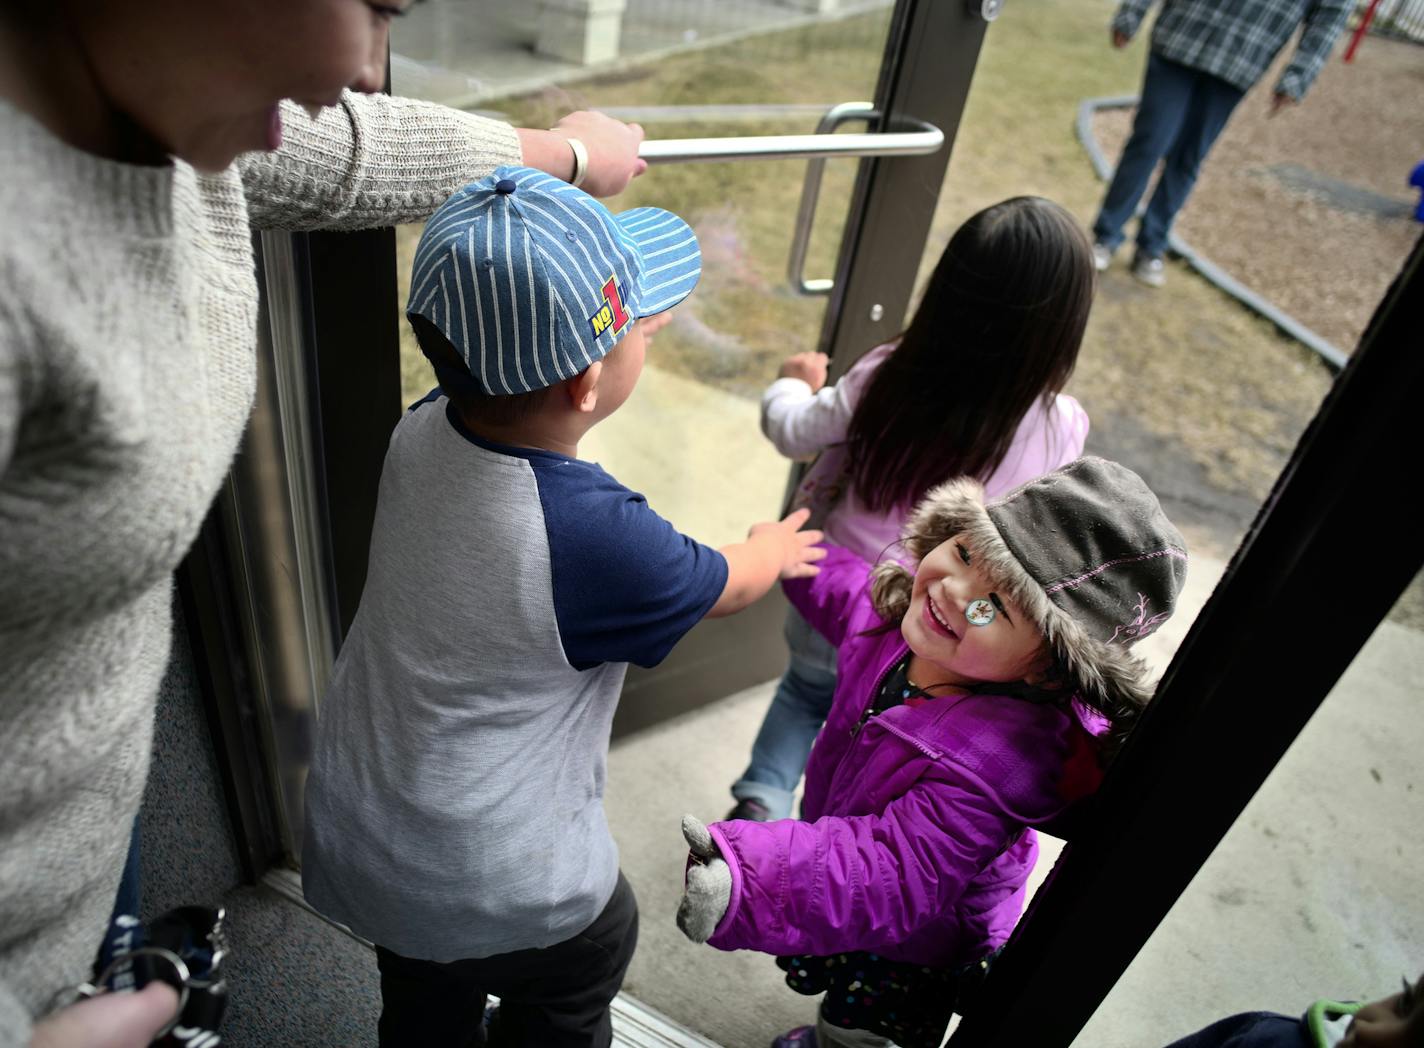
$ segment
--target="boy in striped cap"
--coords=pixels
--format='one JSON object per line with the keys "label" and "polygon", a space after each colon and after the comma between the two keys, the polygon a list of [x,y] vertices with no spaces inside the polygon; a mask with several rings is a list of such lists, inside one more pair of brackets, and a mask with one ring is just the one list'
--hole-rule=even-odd
{"label": "boy in striped cap", "polygon": [[701,618],[736,611],[763,595],[778,579],[814,574],[819,531],[799,531],[805,513],[753,526],[746,541],[716,551],[683,535],[601,468],[576,456],[580,438],[630,396],[642,366],[647,322],[690,294],[700,274],[700,251],[687,223],[660,208],[636,208],[616,216],[581,190],[533,169],[505,167],[459,191],[430,218],[415,256],[408,316],[441,384],[395,428],[383,469],[365,590],[324,699],[307,789],[303,873],[305,895],[319,910],[376,943],[383,998],[380,1043],[477,1043],[487,993],[502,998],[489,1043],[554,1046],[609,1045],[609,1012],[636,942],[637,911],[601,807],[610,725],[628,662],[651,667]]}

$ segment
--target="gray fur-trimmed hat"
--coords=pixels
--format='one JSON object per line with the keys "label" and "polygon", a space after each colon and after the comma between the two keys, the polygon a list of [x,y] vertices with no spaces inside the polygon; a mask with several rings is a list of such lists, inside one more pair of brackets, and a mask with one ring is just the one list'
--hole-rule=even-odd
{"label": "gray fur-trimmed hat", "polygon": [[[1120,464],[1087,456],[1018,488],[997,501],[985,502],[982,484],[961,478],[932,489],[906,522],[904,548],[917,560],[956,534],[999,591],[1009,597],[1040,628],[1060,663],[1087,702],[1109,716],[1122,729],[1151,696],[1147,667],[1127,649],[1153,632],[1172,614],[1186,576],[1187,554],[1184,539],[1163,513],[1157,498],[1137,474]],[[876,568],[874,602],[883,615],[893,608],[905,569],[884,562]]]}

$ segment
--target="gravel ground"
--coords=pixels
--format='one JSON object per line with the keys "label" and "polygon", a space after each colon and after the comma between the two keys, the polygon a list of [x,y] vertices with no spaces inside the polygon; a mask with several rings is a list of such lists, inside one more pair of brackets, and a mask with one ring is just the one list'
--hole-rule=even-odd
{"label": "gravel ground", "polygon": [[[1423,228],[1412,217],[1416,200],[1406,180],[1424,154],[1424,111],[1406,101],[1424,94],[1424,47],[1371,35],[1365,39],[1350,66],[1342,62],[1345,38],[1300,106],[1268,118],[1271,89],[1290,50],[1242,101],[1209,157],[1175,229],[1197,250],[1344,351],[1351,352]],[[1104,451],[1131,464],[1135,458],[1190,534],[1214,553],[1235,544],[1327,386],[1320,371],[1272,339],[1247,338],[1233,350],[1218,343],[1225,315],[1213,309],[1201,325],[1179,325],[1192,311],[1185,301],[1155,311],[1158,319],[1190,335],[1195,366],[1177,376],[1183,384],[1167,400],[1183,412],[1167,424],[1131,406],[1131,388],[1165,365],[1127,336],[1117,309],[1146,294],[1116,268],[1103,280],[1095,321],[1113,350],[1111,365],[1101,368],[1085,353],[1086,385],[1101,394],[1095,429],[1106,420],[1112,434]],[[1099,111],[1093,130],[1107,157],[1117,157],[1131,129],[1132,109]],[[1424,629],[1424,578],[1416,578],[1389,617],[1416,629]],[[1175,267],[1169,275],[1178,292],[1187,272]],[[1186,455],[1173,454],[1173,436],[1180,436]],[[1225,386],[1210,377],[1232,376]],[[1251,341],[1256,351],[1238,352]]]}
{"label": "gravel ground", "polygon": [[[1301,105],[1271,118],[1267,116],[1273,85],[1291,50],[1287,47],[1275,66],[1242,101],[1207,160],[1193,195],[1177,221],[1177,232],[1193,247],[1347,353],[1352,351],[1387,287],[1422,230],[1411,217],[1416,197],[1408,185],[1409,174],[1424,156],[1424,110],[1416,104],[1424,94],[1424,46],[1369,35],[1349,66],[1340,59],[1348,39],[1343,39]],[[1093,127],[1107,157],[1116,158],[1130,130],[1132,109],[1099,112]]]}

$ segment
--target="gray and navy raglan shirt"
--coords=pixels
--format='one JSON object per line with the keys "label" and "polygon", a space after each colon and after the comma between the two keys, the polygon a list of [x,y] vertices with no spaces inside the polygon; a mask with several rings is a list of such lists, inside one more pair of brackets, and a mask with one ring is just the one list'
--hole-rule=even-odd
{"label": "gray and navy raglan shirt", "polygon": [[616,885],[618,861],[602,805],[611,722],[628,662],[652,667],[716,604],[728,576],[722,554],[684,536],[596,464],[545,451],[495,445],[467,431],[447,398],[433,394],[410,411],[395,429],[383,468],[365,590],[321,708],[306,801],[303,882],[306,897],[319,911],[402,956],[443,962],[553,945],[581,932],[603,910]]}

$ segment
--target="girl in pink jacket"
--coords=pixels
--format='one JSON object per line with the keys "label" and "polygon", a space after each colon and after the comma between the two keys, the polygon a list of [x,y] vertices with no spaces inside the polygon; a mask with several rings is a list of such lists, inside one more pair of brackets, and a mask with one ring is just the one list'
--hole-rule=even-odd
{"label": "girl in pink jacket", "polygon": [[[1044,198],[1017,196],[969,217],[949,241],[907,330],[897,340],[868,352],[832,386],[825,385],[828,360],[824,354],[804,353],[789,358],[762,398],[762,430],[782,454],[794,460],[819,456],[798,490],[797,504],[813,508],[812,526],[823,529],[828,540],[872,563],[896,548],[908,512],[936,485],[961,475],[979,479],[992,498],[1081,456],[1089,426],[1088,416],[1076,399],[1061,392],[1073,372],[1094,292],[1095,276],[1089,239],[1069,212]],[[755,741],[749,764],[730,790],[737,803],[729,818],[775,819],[787,816],[813,740],[827,714],[835,687],[835,652],[792,610],[785,629],[791,658]]]}
{"label": "girl in pink jacket", "polygon": [[783,584],[794,606],[838,651],[839,679],[832,708],[808,762],[801,821],[726,821],[706,827],[689,816],[682,827],[693,853],[678,924],[691,939],[728,950],[749,948],[775,954],[794,990],[825,994],[816,1028],[801,1027],[774,1042],[779,1048],[889,1045],[936,1048],[972,980],[1008,937],[1021,911],[1038,848],[1032,827],[1055,819],[1098,786],[1102,769],[1150,697],[1146,668],[1127,649],[1170,616],[1186,574],[1185,543],[1140,477],[1118,464],[1086,457],[986,504],[979,483],[961,479],[934,489],[909,518],[903,542],[915,570],[887,560],[874,567],[846,549],[831,547],[816,577]]}

